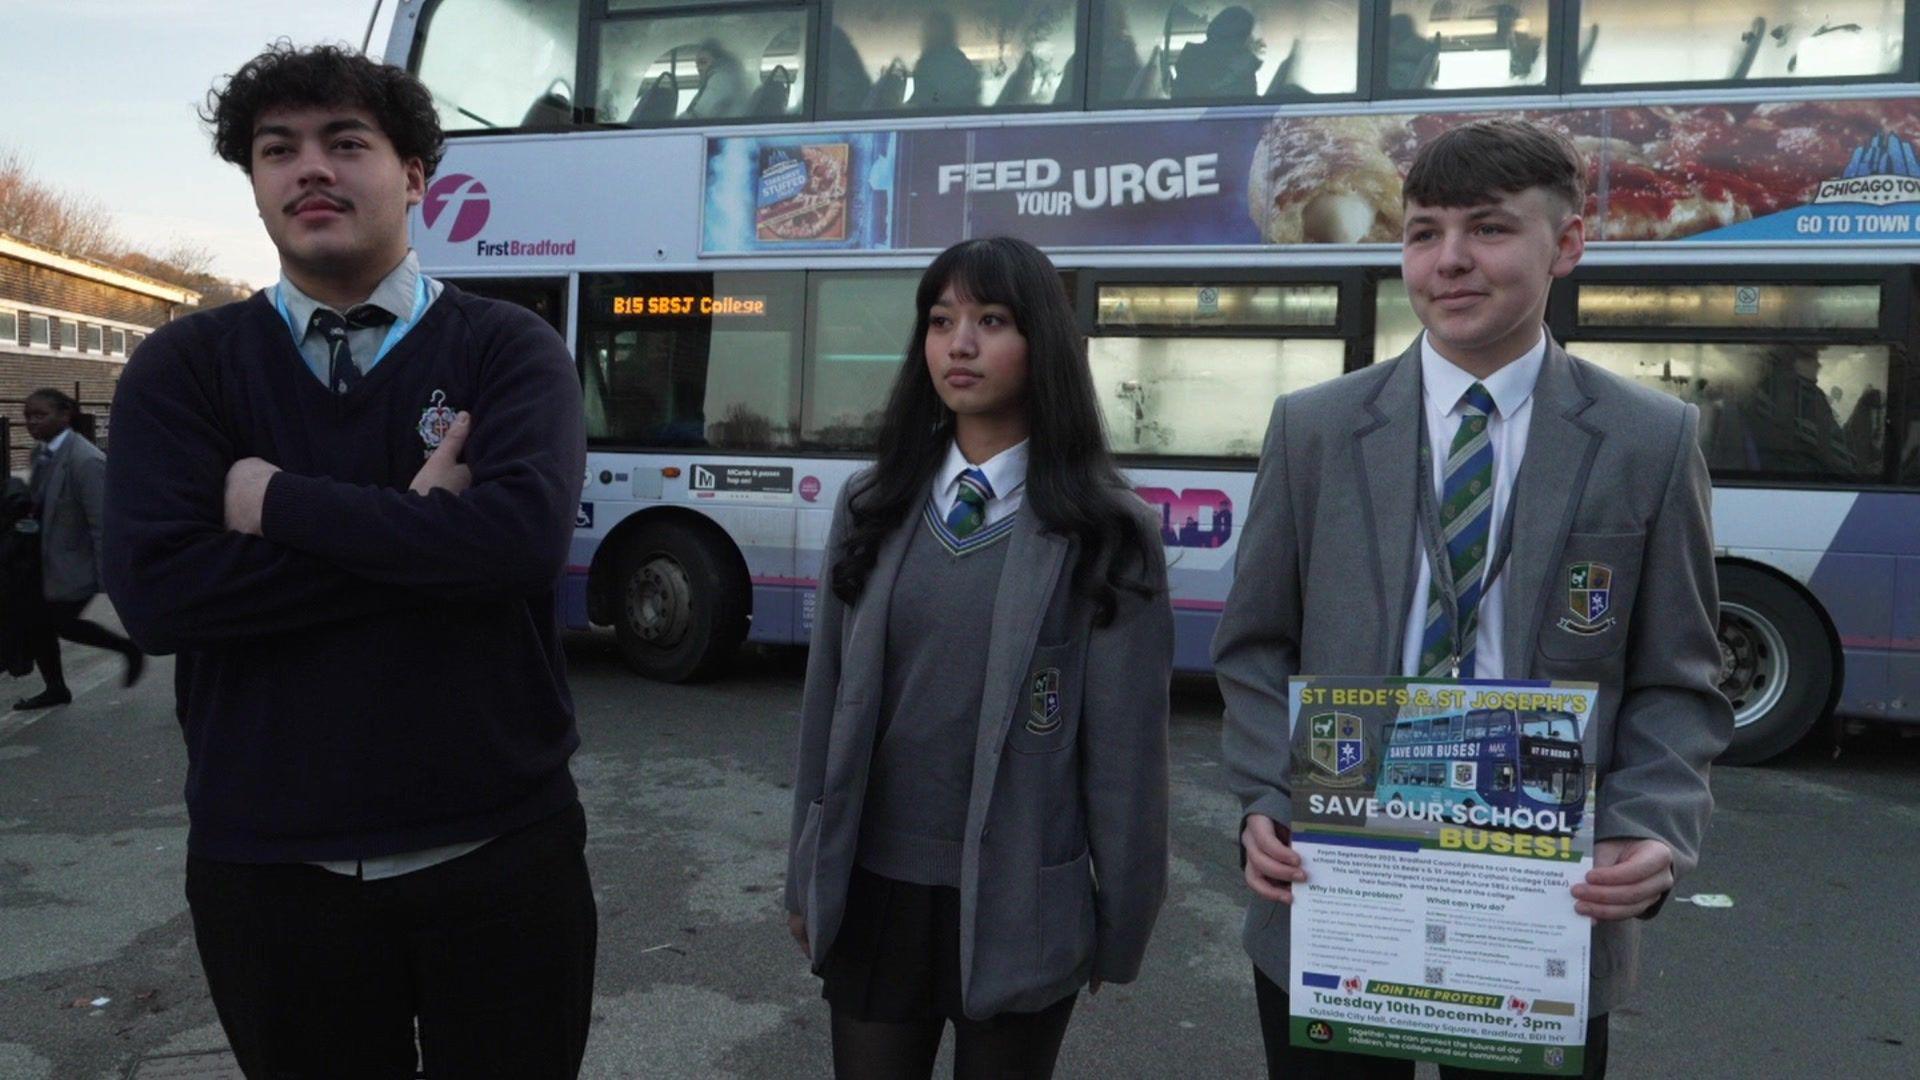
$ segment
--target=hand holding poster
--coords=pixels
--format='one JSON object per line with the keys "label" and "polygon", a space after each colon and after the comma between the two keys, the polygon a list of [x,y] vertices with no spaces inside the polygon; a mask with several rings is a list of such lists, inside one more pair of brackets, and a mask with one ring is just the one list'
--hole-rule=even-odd
{"label": "hand holding poster", "polygon": [[1292,920],[1291,1031],[1294,1044],[1499,1071],[1579,1074],[1586,1024],[1591,920],[1576,914],[1570,890],[1592,866],[1594,771],[1584,756],[1585,735],[1597,692],[1593,683],[1300,677],[1292,679],[1293,841],[1309,877],[1295,888]]}

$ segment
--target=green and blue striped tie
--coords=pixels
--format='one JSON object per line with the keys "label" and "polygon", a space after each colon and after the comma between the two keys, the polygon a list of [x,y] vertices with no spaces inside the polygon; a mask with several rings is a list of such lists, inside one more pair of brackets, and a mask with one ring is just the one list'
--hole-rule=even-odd
{"label": "green and blue striped tie", "polygon": [[975,532],[984,524],[986,503],[994,494],[985,474],[979,468],[969,468],[959,476],[956,498],[946,518],[946,525],[956,538],[963,539]]}
{"label": "green and blue striped tie", "polygon": [[[1460,405],[1462,416],[1449,450],[1443,474],[1442,499],[1439,513],[1457,600],[1459,677],[1473,678],[1477,615],[1489,553],[1493,500],[1494,458],[1488,425],[1496,406],[1486,388],[1477,381],[1463,394]],[[1448,678],[1456,634],[1448,618],[1440,578],[1432,577],[1419,669],[1426,678]]]}

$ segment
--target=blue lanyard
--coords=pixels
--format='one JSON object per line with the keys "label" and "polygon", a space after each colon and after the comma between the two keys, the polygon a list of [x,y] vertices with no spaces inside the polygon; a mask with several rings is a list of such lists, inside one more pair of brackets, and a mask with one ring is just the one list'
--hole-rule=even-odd
{"label": "blue lanyard", "polygon": [[[412,312],[406,319],[395,321],[373,359],[367,366],[368,371],[378,364],[405,335],[424,313],[428,296],[428,277],[421,273],[417,278],[415,299]],[[304,329],[295,326],[281,289],[276,284],[275,291],[276,309],[289,327],[297,349],[304,337]]]}

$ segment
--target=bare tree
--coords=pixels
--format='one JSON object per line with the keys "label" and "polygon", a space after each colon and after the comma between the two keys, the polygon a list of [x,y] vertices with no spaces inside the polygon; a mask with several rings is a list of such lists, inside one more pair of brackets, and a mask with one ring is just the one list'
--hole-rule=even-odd
{"label": "bare tree", "polygon": [[0,148],[0,231],[31,243],[102,262],[201,292],[203,308],[245,298],[252,290],[246,284],[214,275],[214,254],[202,243],[174,236],[157,247],[130,244],[121,234],[112,216],[99,201],[84,195],[63,191],[34,176],[29,161],[15,149]]}
{"label": "bare tree", "polygon": [[124,246],[110,213],[96,199],[56,189],[33,176],[29,162],[15,150],[0,151],[0,229],[31,243],[77,255],[106,260],[120,254]]}

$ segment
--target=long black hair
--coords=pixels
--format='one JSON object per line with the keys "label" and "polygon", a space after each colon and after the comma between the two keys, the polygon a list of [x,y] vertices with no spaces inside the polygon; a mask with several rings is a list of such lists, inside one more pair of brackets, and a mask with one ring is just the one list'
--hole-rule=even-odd
{"label": "long black hair", "polygon": [[929,375],[925,346],[931,309],[949,287],[977,303],[1005,305],[1028,347],[1027,410],[1031,420],[1024,501],[1044,530],[1077,542],[1073,587],[1093,603],[1096,625],[1111,621],[1122,589],[1147,597],[1158,589],[1159,539],[1144,530],[1134,499],[1114,465],[1099,412],[1082,338],[1057,271],[1043,253],[1027,242],[1006,237],[963,241],[938,255],[921,278],[916,295],[916,318],[904,361],[892,387],[878,436],[878,461],[849,498],[849,526],[831,572],[833,593],[849,605],[859,597],[874,567],[882,543],[892,531],[921,512],[930,485],[954,436],[954,415],[940,399]]}

